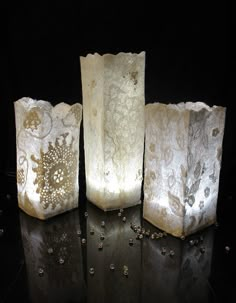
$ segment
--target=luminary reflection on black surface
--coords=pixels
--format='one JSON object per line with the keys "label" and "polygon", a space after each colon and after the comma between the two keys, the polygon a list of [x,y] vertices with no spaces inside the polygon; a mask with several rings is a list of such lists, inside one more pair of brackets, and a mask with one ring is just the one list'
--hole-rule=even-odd
{"label": "luminary reflection on black surface", "polygon": [[[140,226],[140,206],[126,209],[123,211],[104,212],[89,203],[87,205],[88,214],[87,223],[87,271],[88,303],[114,302],[113,303],[119,302],[126,303],[126,302],[135,303],[139,302],[141,289],[141,244],[140,240],[136,240],[135,235],[130,226],[130,221]],[[130,245],[129,241],[132,237],[134,245]]]}
{"label": "luminary reflection on black surface", "polygon": [[[145,239],[142,243],[142,275],[143,279],[142,288],[142,298],[150,303],[165,303],[185,303],[189,302],[193,303],[208,302],[214,302],[214,297],[209,286],[208,279],[210,275],[212,258],[214,235],[214,228],[210,227],[200,233],[189,237],[183,240],[169,236],[154,240],[150,239]],[[150,224],[145,222],[145,228],[150,228]]]}
{"label": "luminary reflection on black surface", "polygon": [[76,232],[80,228],[78,211],[75,210],[44,222],[38,220],[30,217],[21,212],[20,217],[21,231],[24,250],[27,273],[30,302],[82,302],[85,298],[85,282],[83,276],[83,271],[82,254],[80,240]]}

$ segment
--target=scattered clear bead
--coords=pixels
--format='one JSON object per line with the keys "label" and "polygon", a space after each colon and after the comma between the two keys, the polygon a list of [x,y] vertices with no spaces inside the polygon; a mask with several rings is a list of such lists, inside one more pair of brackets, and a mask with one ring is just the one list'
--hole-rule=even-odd
{"label": "scattered clear bead", "polygon": [[165,247],[162,247],[161,250],[161,254],[164,255],[166,254],[167,250]]}
{"label": "scattered clear bead", "polygon": [[98,249],[101,250],[103,249],[103,243],[101,241],[98,245]]}
{"label": "scattered clear bead", "polygon": [[225,246],[225,251],[228,253],[230,251],[230,247],[229,246]]}
{"label": "scattered clear bead", "polygon": [[139,234],[139,239],[143,239],[143,234]]}
{"label": "scattered clear bead", "polygon": [[120,212],[118,212],[118,217],[121,217],[122,213]]}
{"label": "scattered clear bead", "polygon": [[59,259],[59,264],[63,265],[65,262],[65,261],[61,256]]}
{"label": "scattered clear bead", "polygon": [[120,211],[122,214],[124,211],[124,209],[121,208]]}
{"label": "scattered clear bead", "polygon": [[91,228],[90,230],[90,234],[93,235],[94,235],[94,228]]}
{"label": "scattered clear bead", "polygon": [[88,216],[88,212],[85,212],[84,215],[86,219]]}
{"label": "scattered clear bead", "polygon": [[44,274],[44,269],[40,267],[39,269],[38,267],[38,274],[39,276],[43,276]]}
{"label": "scattered clear bead", "polygon": [[169,254],[171,257],[175,255],[175,254],[174,250],[170,250]]}
{"label": "scattered clear bead", "polygon": [[48,248],[47,252],[49,253],[47,254],[53,254],[53,248],[49,247],[51,248]]}
{"label": "scattered clear bead", "polygon": [[185,236],[183,235],[179,238],[181,238],[181,240],[185,240]]}
{"label": "scattered clear bead", "polygon": [[123,272],[124,276],[126,276],[127,278],[128,274],[128,266],[124,265],[123,268]]}
{"label": "scattered clear bead", "polygon": [[154,240],[155,238],[155,234],[151,234],[151,239]]}
{"label": "scattered clear bead", "polygon": [[205,247],[201,246],[200,248],[200,252],[203,254],[204,254],[206,250]]}
{"label": "scattered clear bead", "polygon": [[81,236],[81,231],[79,230],[77,230],[77,235],[80,236]]}
{"label": "scattered clear bead", "polygon": [[0,229],[0,237],[3,236],[4,232],[4,229]]}
{"label": "scattered clear bead", "polygon": [[95,270],[92,266],[89,270],[89,273],[92,277],[95,273]]}
{"label": "scattered clear bead", "polygon": [[104,233],[101,233],[100,236],[100,240],[104,240],[105,238]]}
{"label": "scattered clear bead", "polygon": [[113,271],[115,270],[115,265],[114,264],[110,264],[110,270]]}
{"label": "scattered clear bead", "polygon": [[133,239],[131,237],[129,240],[129,244],[131,247],[134,243]]}
{"label": "scattered clear bead", "polygon": [[86,244],[86,239],[84,238],[81,239],[82,244]]}
{"label": "scattered clear bead", "polygon": [[191,246],[194,246],[195,242],[192,238],[189,242],[190,247]]}
{"label": "scattered clear bead", "polygon": [[123,217],[122,220],[124,222],[126,222],[126,217]]}
{"label": "scattered clear bead", "polygon": [[103,227],[104,229],[105,225],[105,221],[101,221],[101,227]]}

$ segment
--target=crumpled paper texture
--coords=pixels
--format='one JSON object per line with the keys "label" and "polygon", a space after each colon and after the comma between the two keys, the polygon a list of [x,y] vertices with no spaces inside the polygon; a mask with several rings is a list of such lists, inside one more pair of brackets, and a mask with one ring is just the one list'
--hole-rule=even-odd
{"label": "crumpled paper texture", "polygon": [[128,207],[140,203],[143,163],[144,135],[144,84],[145,52],[139,54],[121,53],[114,55],[108,54],[101,56],[97,54],[81,57],[81,72],[83,96],[84,136],[85,164],[87,193],[87,198],[103,210],[109,210]]}
{"label": "crumpled paper texture", "polygon": [[30,98],[23,98],[15,102],[16,139],[17,161],[17,178],[18,200],[19,207],[24,211],[30,215],[41,219],[45,219],[74,208],[78,206],[78,195],[79,187],[78,183],[79,165],[79,147],[80,125],[82,114],[82,106],[78,103],[71,106],[64,103],[60,103],[53,107],[49,102],[40,100],[34,100]]}
{"label": "crumpled paper texture", "polygon": [[220,173],[223,136],[224,132],[225,108],[218,106],[210,107],[203,103],[199,102],[194,103],[189,102],[176,105],[168,105],[157,103],[146,105],[146,126],[145,159],[144,202],[144,218],[156,226],[175,236],[188,235],[215,222]]}

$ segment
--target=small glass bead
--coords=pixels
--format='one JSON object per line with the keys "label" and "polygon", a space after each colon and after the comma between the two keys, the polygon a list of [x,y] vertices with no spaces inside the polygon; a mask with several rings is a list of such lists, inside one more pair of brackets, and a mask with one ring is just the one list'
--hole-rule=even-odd
{"label": "small glass bead", "polygon": [[44,274],[44,269],[40,267],[39,269],[38,267],[38,275],[42,277]]}
{"label": "small glass bead", "polygon": [[124,276],[128,276],[128,266],[124,265],[123,268],[123,272]]}
{"label": "small glass bead", "polygon": [[61,256],[59,259],[59,264],[63,265],[65,262],[65,261]]}
{"label": "small glass bead", "polygon": [[131,247],[134,243],[133,239],[131,237],[129,240],[129,244]]}
{"label": "small glass bead", "polygon": [[4,232],[4,229],[0,229],[0,237],[3,236]]}
{"label": "small glass bead", "polygon": [[103,249],[103,243],[101,241],[98,245],[98,249],[101,250]]}
{"label": "small glass bead", "polygon": [[195,242],[192,238],[189,242],[190,247],[191,246],[194,246]]}
{"label": "small glass bead", "polygon": [[104,233],[101,233],[100,236],[100,240],[104,240],[105,238]]}
{"label": "small glass bead", "polygon": [[86,239],[84,238],[82,238],[81,241],[82,244],[86,244]]}
{"label": "small glass bead", "polygon": [[175,254],[176,253],[172,250],[170,250],[169,254],[172,258]]}
{"label": "small glass bead", "polygon": [[164,255],[166,254],[167,250],[165,247],[162,247],[161,250],[161,254]]}
{"label": "small glass bead", "polygon": [[183,234],[180,238],[181,240],[185,240],[185,236]]}
{"label": "small glass bead", "polygon": [[89,270],[89,273],[92,277],[95,273],[95,270],[92,266]]}
{"label": "small glass bead", "polygon": [[114,264],[110,264],[110,270],[113,271],[115,270],[115,265]]}
{"label": "small glass bead", "polygon": [[151,234],[151,239],[154,240],[155,238],[155,234]]}
{"label": "small glass bead", "polygon": [[53,248],[49,247],[51,248],[48,248],[47,252],[49,253],[47,254],[53,254],[54,250],[53,252]]}
{"label": "small glass bead", "polygon": [[125,210],[121,208],[120,211],[120,213],[123,213],[124,211]]}
{"label": "small glass bead", "polygon": [[94,235],[94,228],[90,228],[90,234],[93,235]]}
{"label": "small glass bead", "polygon": [[105,225],[105,221],[101,221],[101,227],[103,227],[104,229]]}
{"label": "small glass bead", "polygon": [[205,247],[201,246],[203,247],[200,247],[200,251],[203,255],[204,254],[206,250]]}
{"label": "small glass bead", "polygon": [[77,230],[77,235],[80,236],[81,236],[81,231],[79,230]]}
{"label": "small glass bead", "polygon": [[140,240],[143,239],[143,234],[139,234],[139,238]]}
{"label": "small glass bead", "polygon": [[88,212],[85,212],[84,215],[86,219],[88,216]]}
{"label": "small glass bead", "polygon": [[230,247],[229,246],[225,246],[225,251],[228,253],[230,251]]}
{"label": "small glass bead", "polygon": [[126,222],[126,217],[123,217],[122,220],[124,222]]}

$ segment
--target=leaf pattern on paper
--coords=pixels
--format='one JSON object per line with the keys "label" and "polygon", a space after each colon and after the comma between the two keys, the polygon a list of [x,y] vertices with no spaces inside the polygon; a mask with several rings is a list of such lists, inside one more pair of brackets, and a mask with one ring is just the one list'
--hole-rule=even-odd
{"label": "leaf pattern on paper", "polygon": [[172,211],[176,216],[183,217],[185,213],[185,210],[184,205],[182,205],[179,198],[171,193],[172,192],[168,191],[169,204]]}
{"label": "leaf pattern on paper", "polygon": [[201,173],[201,166],[200,161],[198,161],[195,168],[194,172],[194,176],[197,180],[198,179]]}
{"label": "leaf pattern on paper", "polygon": [[200,178],[199,180],[195,181],[190,188],[189,193],[190,194],[194,194],[198,191],[201,180]]}

